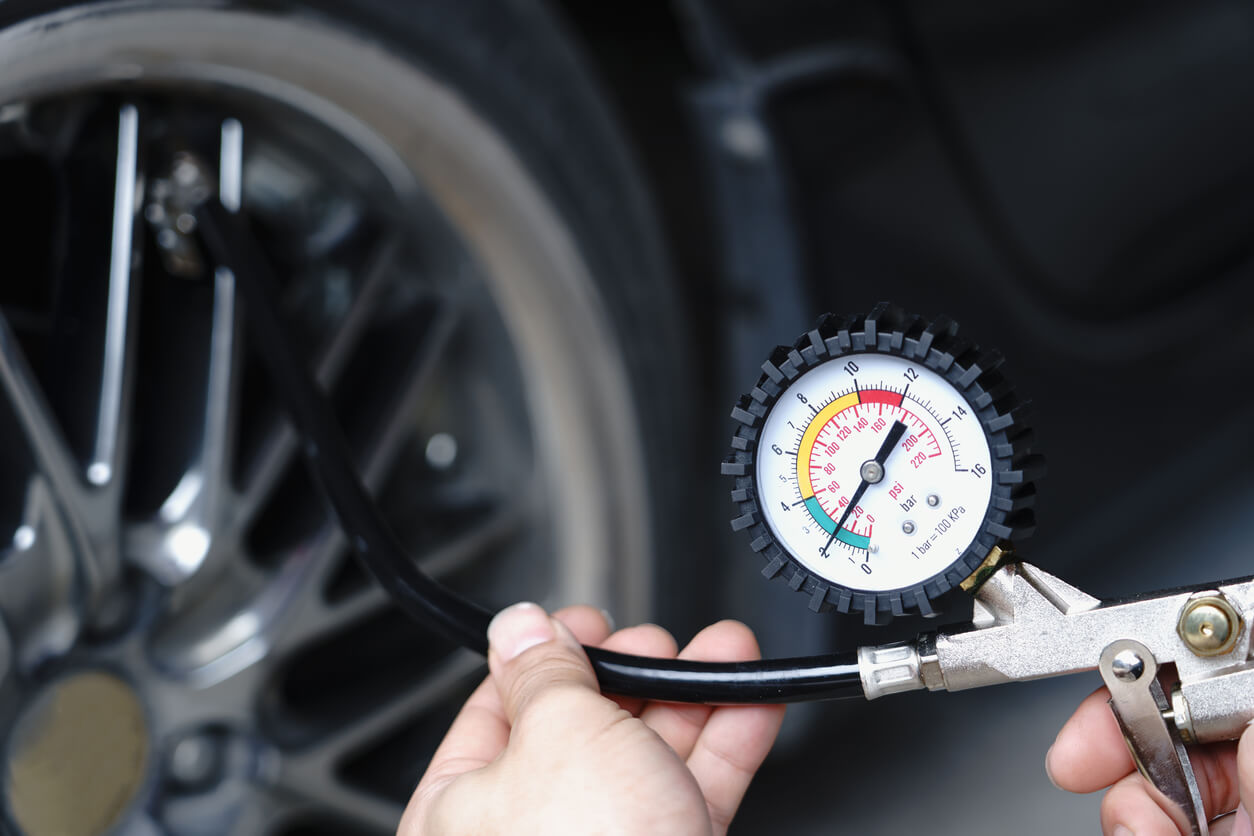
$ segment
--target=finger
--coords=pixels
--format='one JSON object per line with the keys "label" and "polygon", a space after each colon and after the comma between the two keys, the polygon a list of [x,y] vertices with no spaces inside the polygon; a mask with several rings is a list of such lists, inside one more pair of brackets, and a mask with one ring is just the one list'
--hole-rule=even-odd
{"label": "finger", "polygon": [[[1116,783],[1135,770],[1132,759],[1109,704],[1109,692],[1102,687],[1085,699],[1060,732],[1046,759],[1046,767],[1052,781],[1062,789],[1082,793],[1091,792]],[[1190,748],[1190,758],[1207,816],[1214,816],[1234,809],[1240,800],[1236,777],[1237,769],[1235,749],[1230,743]],[[1126,790],[1116,794],[1116,803],[1134,797]],[[1145,786],[1140,786],[1146,800],[1153,801]],[[1254,767],[1254,743],[1251,743],[1251,763]]]}
{"label": "finger", "polygon": [[1243,803],[1229,815],[1225,815],[1217,820],[1212,820],[1209,830],[1210,836],[1254,836],[1254,827]]}
{"label": "finger", "polygon": [[[1241,800],[1237,778],[1237,747],[1231,742],[1195,747],[1189,750],[1190,760],[1203,806],[1203,817],[1209,819],[1234,810]],[[1161,810],[1161,806],[1146,780],[1136,773],[1119,781],[1103,801],[1102,813],[1104,825],[1108,820],[1111,824],[1110,833],[1120,824],[1135,833],[1141,833],[1137,824],[1157,820],[1147,810],[1149,805]],[[1175,833],[1174,829],[1165,832]]]}
{"label": "finger", "polygon": [[1247,809],[1254,809],[1254,726],[1250,726],[1242,735],[1239,742],[1237,757],[1237,765],[1239,777],[1239,786],[1242,799]]}
{"label": "finger", "polygon": [[[604,649],[654,658],[671,659],[675,657],[678,651],[677,643],[670,633],[657,625],[644,624],[623,629],[614,633],[600,645]],[[646,701],[638,698],[622,698],[611,695],[606,695],[622,708],[636,716],[640,714]]]}
{"label": "finger", "polygon": [[1104,686],[1086,698],[1063,727],[1046,756],[1046,770],[1052,782],[1061,789],[1079,793],[1092,792],[1111,785],[1132,772],[1135,768],[1126,744],[1109,705],[1109,692]]}
{"label": "finger", "polygon": [[593,607],[585,605],[574,605],[555,611],[552,616],[561,621],[582,644],[592,646],[600,645],[610,634],[612,630],[607,614]]}
{"label": "finger", "polygon": [[[641,719],[655,731],[684,761],[689,757],[698,738],[713,710],[712,706],[666,703],[648,703],[640,715]],[[742,624],[732,621],[723,621],[705,628],[678,654],[679,658],[707,661],[744,661],[760,658],[760,651],[752,632]]]}
{"label": "finger", "polygon": [[1241,801],[1229,827],[1231,836],[1254,836],[1254,826],[1248,811],[1254,808],[1254,727],[1249,727],[1243,734],[1239,742],[1236,758],[1237,771]]}
{"label": "finger", "polygon": [[[454,768],[457,774],[477,768],[495,759],[508,741],[509,727],[496,687],[490,680],[485,679],[468,699],[433,756],[426,774],[435,777],[449,774]],[[554,617],[562,621],[583,644],[598,644],[609,634],[608,620],[602,612],[590,606],[571,606],[555,612]]]}
{"label": "finger", "polygon": [[544,699],[577,697],[582,693],[602,703],[592,668],[579,642],[563,623],[551,617],[535,603],[520,603],[502,610],[493,619],[488,628],[489,647],[488,662],[506,719],[515,730]]}
{"label": "finger", "polygon": [[687,763],[703,792],[715,834],[725,834],[753,778],[775,742],[785,714],[785,705],[723,706],[714,710]]}
{"label": "finger", "polygon": [[[413,796],[413,805],[419,815],[425,806],[425,801],[455,777],[482,767],[495,760],[508,743],[510,727],[495,684],[489,677],[479,685],[461,709],[432,758]],[[610,631],[607,618],[601,611],[589,606],[571,606],[555,612],[554,617],[561,621],[581,643],[596,644],[604,640]]]}
{"label": "finger", "polygon": [[1106,794],[1102,801],[1100,817],[1103,835],[1113,836],[1179,836],[1179,830],[1168,815],[1159,807],[1149,795],[1143,778],[1135,772],[1118,781]]}
{"label": "finger", "polygon": [[[725,833],[750,783],[774,742],[783,719],[785,706],[725,706],[708,709],[695,740],[682,742],[688,750],[687,764],[702,790],[716,835]],[[729,661],[740,661],[760,658],[760,651],[752,632],[741,623],[726,620],[708,628],[696,637],[688,647],[701,654],[693,658]],[[690,723],[697,718],[690,706],[671,706]]]}

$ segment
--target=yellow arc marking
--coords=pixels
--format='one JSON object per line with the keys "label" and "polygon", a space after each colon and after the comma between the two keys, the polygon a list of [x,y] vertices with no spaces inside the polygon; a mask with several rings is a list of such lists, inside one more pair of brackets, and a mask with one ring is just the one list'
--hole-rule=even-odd
{"label": "yellow arc marking", "polygon": [[838,413],[851,406],[860,403],[859,394],[855,391],[836,399],[817,413],[805,430],[798,449],[797,462],[797,477],[802,499],[806,499],[815,495],[810,478],[810,462],[813,446],[818,435],[823,426]]}

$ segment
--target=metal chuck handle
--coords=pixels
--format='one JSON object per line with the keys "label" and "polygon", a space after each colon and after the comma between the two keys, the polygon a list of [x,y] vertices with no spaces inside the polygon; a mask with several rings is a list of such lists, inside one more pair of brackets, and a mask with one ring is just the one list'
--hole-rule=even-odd
{"label": "metal chuck handle", "polygon": [[1120,639],[1108,644],[1100,656],[1099,670],[1111,694],[1110,704],[1138,769],[1150,784],[1159,804],[1182,830],[1195,836],[1208,836],[1207,823],[1194,773],[1185,747],[1174,724],[1165,717],[1170,705],[1157,678],[1158,663],[1146,646],[1132,639]]}

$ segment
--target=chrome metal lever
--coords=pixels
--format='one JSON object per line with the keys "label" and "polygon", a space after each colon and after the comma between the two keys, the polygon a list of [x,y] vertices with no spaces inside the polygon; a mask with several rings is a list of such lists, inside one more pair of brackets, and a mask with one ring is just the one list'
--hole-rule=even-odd
{"label": "chrome metal lever", "polygon": [[[1204,835],[1208,830],[1185,745],[1236,739],[1254,719],[1254,648],[1249,627],[1254,620],[1254,578],[1195,589],[1174,590],[1125,601],[1104,602],[1027,563],[1010,563],[995,570],[974,593],[972,623],[964,629],[925,635],[912,642],[858,650],[862,688],[868,699],[914,689],[955,691],[1009,682],[1030,680],[1100,669],[1112,693],[1111,705],[1140,769],[1160,793],[1162,805],[1185,831]],[[1168,700],[1156,677],[1160,666],[1173,663],[1179,680]],[[1132,656],[1141,660],[1142,672],[1131,678]]]}
{"label": "chrome metal lever", "polygon": [[[1148,647],[1159,665],[1174,663],[1179,679],[1174,716],[1183,738],[1191,744],[1236,739],[1254,718],[1254,653],[1249,626],[1254,619],[1254,579],[1237,580],[1215,586],[1171,591],[1126,601],[1104,602],[1029,564],[1018,563],[1002,566],[975,592],[972,624],[963,629],[927,635],[900,645],[859,649],[859,662],[864,694],[869,698],[921,688],[953,691],[1095,670],[1105,647],[1117,639],[1132,638]],[[1212,641],[1225,630],[1230,634],[1223,642]],[[1210,619],[1197,626],[1198,613]]]}
{"label": "chrome metal lever", "polygon": [[1158,663],[1146,646],[1132,639],[1120,639],[1109,644],[1102,652],[1098,668],[1111,695],[1110,704],[1139,772],[1150,783],[1150,790],[1158,804],[1181,830],[1194,836],[1209,836],[1207,821],[1196,780],[1187,751],[1175,724],[1167,719],[1171,714],[1171,707],[1157,678]]}

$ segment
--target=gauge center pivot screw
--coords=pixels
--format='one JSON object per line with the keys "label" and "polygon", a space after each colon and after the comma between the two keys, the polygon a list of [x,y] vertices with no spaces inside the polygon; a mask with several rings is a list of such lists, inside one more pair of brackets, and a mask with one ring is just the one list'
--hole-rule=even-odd
{"label": "gauge center pivot screw", "polygon": [[873,460],[868,460],[861,465],[860,474],[861,479],[870,484],[876,484],[883,480],[884,476],[884,469],[881,464]]}

